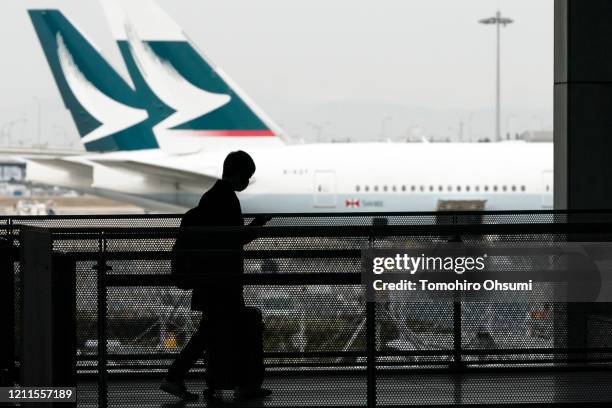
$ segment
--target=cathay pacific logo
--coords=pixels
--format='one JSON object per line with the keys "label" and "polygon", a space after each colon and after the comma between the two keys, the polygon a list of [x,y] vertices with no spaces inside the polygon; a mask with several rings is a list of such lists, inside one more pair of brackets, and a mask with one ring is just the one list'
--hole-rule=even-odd
{"label": "cathay pacific logo", "polygon": [[[151,44],[140,39],[134,27],[127,25],[126,30],[130,53],[144,82],[154,96],[166,107],[165,111],[170,113],[160,117],[156,112],[152,127],[154,133],[185,130],[194,135],[209,136],[274,136],[273,132],[235,95],[235,100],[230,94],[232,89],[224,84],[229,93],[210,92],[195,85],[184,77],[174,65],[156,53]],[[107,96],[92,84],[80,70],[64,41],[60,33],[57,33],[57,50],[61,68],[67,83],[75,97],[87,112],[103,125],[83,137],[83,142],[88,143],[123,131],[147,119],[155,108],[153,101],[147,100],[145,106],[149,112],[126,105]],[[210,115],[226,107],[228,111]],[[179,48],[182,44],[171,44]],[[215,75],[211,67],[207,67],[211,72]],[[200,73],[205,72],[203,68]]]}
{"label": "cathay pacific logo", "polygon": [[162,102],[175,111],[169,116],[156,126],[156,128],[171,129],[203,116],[229,103],[232,98],[226,94],[209,92],[195,86],[185,79],[170,62],[161,59],[152,49],[150,45],[140,40],[133,26],[127,25],[126,30],[129,47],[143,77],[149,87]]}
{"label": "cathay pacific logo", "polygon": [[[239,90],[223,73],[205,59],[189,42],[178,28],[173,38],[157,37],[158,27],[149,20],[121,18],[112,21],[122,22],[119,30],[124,31],[124,36],[117,37],[117,43],[132,81],[121,76],[100,54],[97,48],[58,10],[30,10],[29,13],[65,104],[71,113],[87,150],[100,151],[133,150],[159,148],[163,138],[167,147],[180,147],[180,151],[201,150],[202,144],[180,137],[184,135],[201,136],[275,136],[271,123]],[[164,20],[161,13],[154,13],[155,17]]]}
{"label": "cathay pacific logo", "polygon": [[89,133],[82,136],[82,143],[88,143],[108,137],[142,122],[148,118],[146,110],[136,109],[121,103],[109,97],[92,84],[79,69],[66,45],[62,36],[59,32],[56,36],[58,59],[63,75],[75,98],[90,115],[102,124]]}
{"label": "cathay pacific logo", "polygon": [[[157,57],[148,45],[138,39],[133,30],[129,30],[130,36],[130,48],[148,85],[158,98],[175,112],[156,125],[154,129],[168,130],[205,115],[229,103],[231,99],[229,95],[211,93],[196,87],[187,81],[167,62]],[[81,138],[83,143],[89,143],[117,133],[127,129],[147,119],[148,115],[146,111],[123,104],[111,98],[102,92],[86,78],[77,65],[66,45],[62,35],[57,33],[57,47],[58,57],[64,77],[74,96],[87,112],[103,125]]]}

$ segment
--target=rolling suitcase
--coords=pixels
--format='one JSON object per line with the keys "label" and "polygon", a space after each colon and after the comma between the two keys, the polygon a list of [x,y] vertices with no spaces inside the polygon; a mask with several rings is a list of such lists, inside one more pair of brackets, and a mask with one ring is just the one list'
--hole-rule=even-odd
{"label": "rolling suitcase", "polygon": [[206,381],[209,390],[227,390],[238,386],[247,387],[261,387],[264,372],[263,359],[263,324],[260,310],[248,307],[243,309],[236,315],[226,315],[207,319],[206,324],[208,334],[206,346]]}

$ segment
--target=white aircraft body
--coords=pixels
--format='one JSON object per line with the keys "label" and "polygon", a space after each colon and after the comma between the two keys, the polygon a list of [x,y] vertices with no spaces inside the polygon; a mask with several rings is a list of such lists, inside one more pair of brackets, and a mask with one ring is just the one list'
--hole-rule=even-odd
{"label": "white aircraft body", "polygon": [[129,80],[118,74],[84,35],[58,10],[28,10],[66,107],[71,113],[88,154],[76,156],[49,155],[29,158],[26,177],[35,182],[67,187],[124,200],[162,211],[195,206],[203,192],[219,178],[223,160],[229,151],[240,149],[252,154],[258,169],[250,186],[239,195],[244,212],[282,213],[287,212],[379,212],[435,210],[442,201],[481,202],[487,210],[510,210],[552,208],[553,156],[552,143],[531,143],[520,141],[493,143],[366,143],[290,144],[282,132],[226,75],[191,44],[180,28],[151,0],[101,1],[130,76]]}

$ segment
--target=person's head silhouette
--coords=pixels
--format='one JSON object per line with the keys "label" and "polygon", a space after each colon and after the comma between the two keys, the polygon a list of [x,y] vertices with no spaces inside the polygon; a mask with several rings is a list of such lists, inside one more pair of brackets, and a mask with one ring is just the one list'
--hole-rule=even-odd
{"label": "person's head silhouette", "polygon": [[249,180],[253,175],[255,173],[256,167],[254,162],[250,155],[243,151],[235,151],[228,154],[224,161],[222,179],[230,185],[233,190],[238,191],[242,191],[249,185]]}

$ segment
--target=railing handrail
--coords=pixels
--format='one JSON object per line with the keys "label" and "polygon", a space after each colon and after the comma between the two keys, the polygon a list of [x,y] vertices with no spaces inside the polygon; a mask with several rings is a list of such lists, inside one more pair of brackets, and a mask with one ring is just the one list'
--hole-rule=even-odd
{"label": "railing handrail", "polygon": [[[292,226],[238,226],[234,227],[224,226],[196,227],[182,228],[186,230],[210,233],[251,233],[261,237],[370,237],[378,238],[393,236],[435,236],[460,235],[483,235],[556,234],[579,233],[589,234],[612,233],[612,222],[578,222],[576,223],[514,223],[492,224],[440,224],[418,225],[338,225],[314,226],[310,225]],[[107,239],[174,238],[181,228],[177,227],[37,227],[48,230],[59,239],[67,240],[86,239],[98,239],[102,233]],[[10,226],[0,226],[0,229],[18,229],[30,226],[16,225]]]}
{"label": "railing handrail", "polygon": [[361,285],[361,274],[352,272],[342,273],[327,272],[325,273],[246,273],[242,275],[234,277],[222,273],[214,274],[195,274],[187,275],[153,274],[107,274],[107,287],[118,286],[122,287],[135,286],[139,287],[152,286],[175,286],[175,278],[180,278],[184,279],[186,283],[199,284],[209,281],[218,280],[219,277],[223,277],[225,282],[234,280],[239,281],[245,285],[301,286],[305,286],[328,285],[332,286],[353,285]]}
{"label": "railing handrail", "polygon": [[[568,209],[542,210],[538,209],[532,210],[495,210],[473,211],[469,210],[447,211],[417,211],[375,212],[315,212],[289,213],[279,213],[275,212],[271,213],[245,213],[243,216],[249,218],[258,215],[268,215],[280,218],[315,217],[377,217],[400,216],[449,216],[456,215],[460,216],[467,215],[540,215],[570,215],[583,214],[587,215],[602,214],[612,214],[612,209],[602,209]],[[71,215],[1,215],[0,219],[27,220],[62,219],[167,219],[180,218],[184,214],[178,213],[161,213],[159,214],[103,214],[99,215],[93,214]]]}

